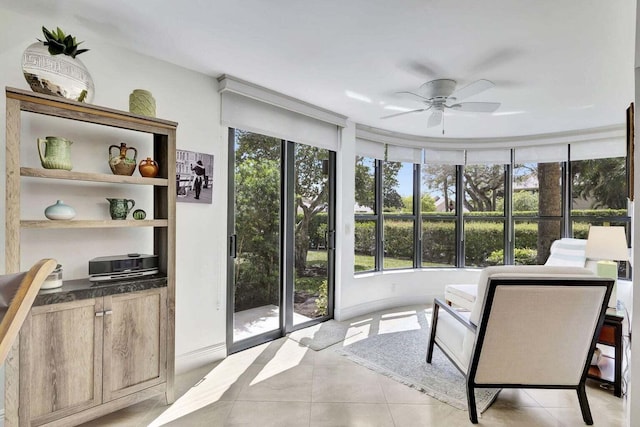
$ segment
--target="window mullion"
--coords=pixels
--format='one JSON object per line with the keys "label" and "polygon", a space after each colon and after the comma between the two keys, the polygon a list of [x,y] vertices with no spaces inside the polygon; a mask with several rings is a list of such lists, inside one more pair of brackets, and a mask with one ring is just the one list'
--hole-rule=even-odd
{"label": "window mullion", "polygon": [[375,164],[375,215],[376,221],[375,234],[376,232],[375,241],[376,248],[375,253],[375,271],[382,271],[383,267],[384,236],[383,233],[383,184],[382,175],[383,169],[381,160],[376,159]]}

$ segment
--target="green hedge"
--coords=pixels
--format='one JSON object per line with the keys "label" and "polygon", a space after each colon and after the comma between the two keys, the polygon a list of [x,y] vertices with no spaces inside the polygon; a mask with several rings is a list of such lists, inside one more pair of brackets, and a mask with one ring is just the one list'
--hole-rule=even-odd
{"label": "green hedge", "polygon": [[[504,222],[469,221],[465,223],[465,265],[476,265],[499,264],[503,262]],[[422,259],[427,262],[438,264],[453,265],[455,261],[455,229],[456,223],[452,220],[437,220],[423,220],[422,241]],[[403,259],[411,259],[413,255],[413,223],[409,221],[390,220],[388,217],[385,223],[385,256]],[[538,222],[518,222],[515,232],[515,240],[517,244],[515,255],[517,264],[535,264],[538,234]],[[361,255],[375,255],[375,223],[358,221],[355,226],[355,253]],[[589,223],[573,222],[573,237],[587,239]]]}

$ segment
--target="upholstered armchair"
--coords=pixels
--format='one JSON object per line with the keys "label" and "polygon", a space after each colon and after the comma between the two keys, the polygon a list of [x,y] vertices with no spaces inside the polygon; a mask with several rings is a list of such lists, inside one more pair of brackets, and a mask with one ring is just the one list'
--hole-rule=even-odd
{"label": "upholstered armchair", "polygon": [[57,264],[55,260],[51,259],[43,259],[35,264],[29,271],[13,274],[9,274],[0,276],[0,364],[4,363],[5,359],[19,332],[26,317],[29,312],[42,284],[50,273],[54,270]]}
{"label": "upholstered armchair", "polygon": [[478,284],[478,296],[470,311],[457,311],[439,298],[434,300],[430,339],[427,350],[427,363],[431,363],[434,345],[438,346],[442,351],[466,378],[469,416],[472,423],[478,423],[474,392],[475,388],[535,388],[576,389],[584,422],[590,426],[593,422],[585,390],[586,377],[598,334],[603,322],[614,280],[599,278],[588,269],[576,267],[534,266],[502,266],[487,268],[482,271]]}

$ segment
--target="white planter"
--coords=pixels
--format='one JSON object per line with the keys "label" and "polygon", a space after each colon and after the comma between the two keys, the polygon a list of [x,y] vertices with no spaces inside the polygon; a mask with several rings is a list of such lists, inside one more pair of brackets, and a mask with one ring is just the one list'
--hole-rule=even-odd
{"label": "white planter", "polygon": [[93,99],[95,90],[93,81],[88,71],[82,62],[77,58],[62,54],[52,56],[43,42],[36,42],[27,47],[23,54],[22,67],[25,78],[34,92],[63,97],[75,101],[82,101],[90,103]]}

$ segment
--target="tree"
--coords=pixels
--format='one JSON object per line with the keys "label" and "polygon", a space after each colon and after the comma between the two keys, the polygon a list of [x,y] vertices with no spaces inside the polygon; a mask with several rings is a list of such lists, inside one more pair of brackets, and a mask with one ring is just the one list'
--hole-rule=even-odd
{"label": "tree", "polygon": [[436,210],[436,206],[434,198],[431,195],[427,194],[423,194],[421,197],[421,212],[435,212]]}
{"label": "tree", "polygon": [[295,268],[301,274],[306,267],[306,262],[309,246],[309,226],[312,220],[318,213],[327,211],[328,201],[328,178],[323,172],[323,161],[328,161],[326,150],[297,143],[295,150],[295,198],[297,210],[302,213],[302,217],[296,222],[295,235]]}
{"label": "tree", "polygon": [[[512,207],[514,212],[521,211],[538,211],[539,200],[537,192],[535,193],[528,191],[518,191],[513,193],[512,198]],[[504,210],[504,198],[500,197],[496,203],[496,208],[499,212]]]}
{"label": "tree", "polygon": [[405,207],[401,197],[397,190],[399,185],[398,178],[398,174],[403,164],[399,162],[391,162],[385,161],[383,164],[383,210],[386,211],[401,210]]}
{"label": "tree", "polygon": [[368,207],[373,211],[375,211],[375,174],[375,165],[373,159],[366,158],[361,156],[357,156],[355,164],[355,202],[361,206]]}
{"label": "tree", "polygon": [[466,165],[463,170],[465,195],[468,196],[463,199],[464,207],[470,211],[478,211],[487,212],[496,210],[496,204],[499,197],[504,195],[504,165]]}
{"label": "tree", "polygon": [[[326,211],[327,205],[327,177],[323,172],[323,162],[328,160],[328,151],[302,144],[295,144],[294,200],[296,212],[303,215],[296,215],[297,220],[295,226],[295,267],[298,272],[303,272],[306,267],[306,261],[309,245],[309,226],[313,218],[320,212]],[[278,179],[281,160],[281,140],[249,132],[237,131],[236,142],[236,164],[247,162],[251,165],[262,162],[268,163],[272,162],[277,165]],[[258,168],[254,170],[240,167],[236,172],[252,176],[256,175],[256,179],[251,181],[254,186],[253,191],[259,192],[263,190],[259,186],[260,174],[265,170]],[[279,226],[279,207],[274,210],[278,215],[270,220]],[[255,211],[258,220],[268,220],[269,216],[265,216]],[[279,201],[279,195],[274,196]],[[279,178],[277,183],[279,192]],[[366,179],[361,173],[360,177]]]}
{"label": "tree", "polygon": [[[372,211],[376,212],[375,201],[375,163],[374,159],[357,156],[355,166],[355,199],[356,203],[362,206],[369,207]],[[398,174],[402,164],[398,162],[383,162],[383,206],[385,211],[390,210],[397,210],[401,209],[405,206],[400,195],[397,190],[398,184]]]}
{"label": "tree", "polygon": [[626,198],[627,193],[626,188],[626,165],[624,156],[619,158],[614,158],[596,159],[572,162],[571,167],[573,178],[573,194],[585,200],[592,199],[592,208],[624,209],[627,205]]}
{"label": "tree", "polygon": [[236,163],[235,198],[236,213],[235,218],[237,226],[236,251],[238,259],[235,271],[236,278],[235,310],[243,310],[267,304],[277,304],[279,293],[279,258],[280,236],[279,223],[280,201],[280,171],[278,161],[266,159],[262,160],[247,158]]}
{"label": "tree", "polygon": [[431,190],[436,190],[442,193],[444,200],[444,206],[448,207],[450,202],[455,196],[456,187],[455,189],[456,166],[452,165],[428,164],[422,167],[423,184]]}
{"label": "tree", "polygon": [[[562,191],[560,183],[561,181],[561,168],[559,163],[539,163],[537,169],[538,185],[539,191],[538,201],[539,217],[560,217],[562,214]],[[543,220],[538,221],[537,260],[537,264],[544,264],[549,255],[552,242],[560,236],[560,220]]]}

